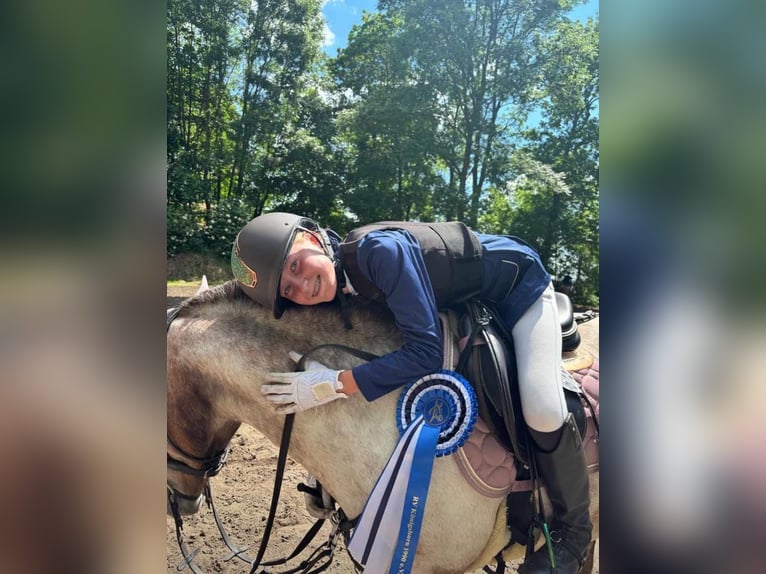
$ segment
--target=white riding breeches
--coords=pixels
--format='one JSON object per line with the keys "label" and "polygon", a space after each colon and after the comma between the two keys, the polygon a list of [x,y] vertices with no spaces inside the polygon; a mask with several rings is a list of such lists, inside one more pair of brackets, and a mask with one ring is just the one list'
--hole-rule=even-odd
{"label": "white riding breeches", "polygon": [[524,313],[511,330],[516,352],[518,379],[523,416],[527,425],[533,430],[543,432],[552,432],[561,428],[568,413],[561,383],[561,356],[562,348],[561,329],[553,286],[551,282],[543,293]]}

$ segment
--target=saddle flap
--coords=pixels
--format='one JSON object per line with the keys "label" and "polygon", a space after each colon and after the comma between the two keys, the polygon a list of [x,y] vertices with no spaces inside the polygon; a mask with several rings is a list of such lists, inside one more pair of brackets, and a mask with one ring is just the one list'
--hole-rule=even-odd
{"label": "saddle flap", "polygon": [[466,351],[463,374],[476,388],[480,414],[496,434],[499,441],[523,463],[528,462],[526,452],[518,439],[524,432],[521,414],[517,384],[511,384],[510,378],[516,371],[516,365],[512,347],[506,344],[502,335],[492,321],[488,320],[487,310],[477,304],[468,304],[466,313],[461,318],[461,333],[467,333],[467,341],[472,347]]}

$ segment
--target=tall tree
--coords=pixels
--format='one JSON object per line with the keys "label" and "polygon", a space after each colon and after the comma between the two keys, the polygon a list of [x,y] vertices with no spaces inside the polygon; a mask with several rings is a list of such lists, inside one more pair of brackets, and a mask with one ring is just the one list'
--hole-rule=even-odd
{"label": "tall tree", "polygon": [[295,112],[292,104],[302,88],[307,72],[318,57],[322,34],[322,21],[320,13],[320,0],[254,0],[246,16],[240,46],[244,59],[241,72],[239,101],[241,112],[235,126],[236,149],[231,167],[230,192],[236,196],[244,196],[254,204],[256,214],[260,212],[272,190],[265,187],[267,180],[264,176],[270,167],[269,163],[285,126],[293,121]]}
{"label": "tall tree", "polygon": [[419,82],[433,88],[439,108],[439,153],[447,172],[449,195],[447,216],[462,219],[474,226],[478,218],[482,197],[489,183],[497,178],[497,154],[506,152],[502,140],[511,137],[508,128],[514,128],[513,117],[526,109],[529,102],[537,56],[535,41],[539,35],[551,28],[571,5],[569,0],[557,2],[532,2],[528,0],[381,0],[381,6],[402,13]]}
{"label": "tall tree", "polygon": [[585,291],[595,293],[598,289],[598,186],[599,164],[598,131],[598,98],[599,76],[598,22],[590,18],[587,22],[565,21],[558,24],[554,33],[540,40],[540,53],[546,55],[540,66],[541,87],[545,96],[540,105],[542,114],[540,125],[528,133],[532,151],[537,159],[565,175],[566,184],[572,193],[566,197],[556,195],[547,210],[543,252],[554,268],[572,274]]}
{"label": "tall tree", "polygon": [[168,119],[167,138],[169,197],[189,204],[202,200],[205,205],[205,216],[209,219],[212,203],[220,198],[227,153],[230,149],[226,128],[232,112],[232,99],[227,83],[235,61],[230,39],[234,23],[242,7],[242,0],[206,0],[196,3],[180,0],[171,0],[168,5]]}
{"label": "tall tree", "polygon": [[268,188],[277,191],[267,204],[270,210],[293,211],[318,220],[336,229],[346,230],[348,218],[342,200],[345,195],[349,158],[343,146],[339,144],[331,99],[328,95],[330,87],[326,78],[316,77],[294,103],[296,114],[294,122],[286,126],[278,145],[274,148],[271,163],[272,167],[268,175]]}
{"label": "tall tree", "polygon": [[361,220],[426,218],[429,214],[430,198],[439,181],[435,173],[435,136],[437,128],[434,106],[434,94],[428,85],[416,83],[408,53],[412,51],[404,44],[402,20],[397,14],[378,13],[364,15],[362,25],[352,29],[347,46],[332,63],[339,89],[348,91],[347,99],[353,103],[340,118],[348,146],[353,149],[355,158],[349,183],[350,187],[345,203]]}

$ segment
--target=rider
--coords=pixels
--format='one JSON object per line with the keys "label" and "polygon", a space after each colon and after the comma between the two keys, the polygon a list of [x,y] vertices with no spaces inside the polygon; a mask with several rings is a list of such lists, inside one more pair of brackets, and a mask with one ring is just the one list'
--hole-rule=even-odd
{"label": "rider", "polygon": [[[313,220],[292,214],[275,212],[256,217],[241,229],[233,245],[232,268],[242,290],[256,302],[272,309],[277,320],[290,304],[311,305],[345,299],[347,293],[382,300],[392,312],[405,340],[401,348],[380,358],[346,371],[323,369],[292,373],[273,373],[262,390],[279,412],[287,413],[305,410],[359,392],[368,402],[442,367],[443,347],[437,308],[474,296],[491,302],[512,336],[516,352],[519,390],[524,418],[534,443],[536,467],[548,490],[555,515],[550,535],[557,573],[577,573],[591,541],[588,473],[580,438],[572,416],[568,414],[561,383],[561,333],[551,278],[534,249],[517,238],[471,232],[462,223],[420,224],[393,222],[354,229],[343,241],[332,230],[320,228]],[[545,545],[528,559],[519,572],[533,574],[549,572],[554,568]]]}

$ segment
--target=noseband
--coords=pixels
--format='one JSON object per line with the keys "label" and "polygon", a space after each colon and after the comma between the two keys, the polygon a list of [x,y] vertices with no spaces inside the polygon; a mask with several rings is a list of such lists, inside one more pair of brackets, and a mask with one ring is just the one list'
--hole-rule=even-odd
{"label": "noseband", "polygon": [[[197,457],[186,452],[182,449],[167,435],[167,466],[169,469],[179,471],[185,474],[205,478],[216,476],[224,466],[229,453],[228,446],[212,456],[203,458]],[[174,451],[172,455],[170,451]]]}

